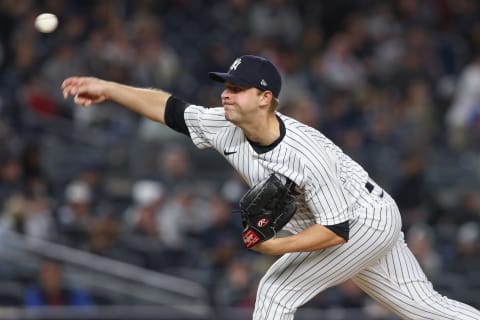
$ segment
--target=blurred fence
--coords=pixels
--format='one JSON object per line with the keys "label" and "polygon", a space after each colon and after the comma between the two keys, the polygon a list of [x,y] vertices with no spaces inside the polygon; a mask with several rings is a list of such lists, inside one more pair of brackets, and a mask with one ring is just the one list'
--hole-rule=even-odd
{"label": "blurred fence", "polygon": [[[114,260],[102,257],[79,250],[38,239],[23,236],[7,230],[1,230],[0,235],[0,240],[2,244],[0,251],[1,260],[11,268],[1,267],[2,279],[14,279],[23,274],[36,274],[41,260],[45,258],[50,258],[62,262],[64,269],[64,277],[66,282],[84,288],[95,295],[105,296],[117,304],[127,304],[136,305],[147,304],[162,306],[167,306],[174,309],[176,305],[188,305],[190,310],[201,310],[196,312],[202,314],[207,313],[207,294],[205,288],[198,283],[162,273],[156,272]],[[18,290],[2,290],[4,295],[18,295]]]}
{"label": "blurred fence", "polygon": [[[79,310],[78,308],[64,307],[51,307],[33,311],[24,309],[12,308],[0,308],[0,319],[5,320],[20,320],[35,319],[44,320],[48,319],[57,320],[78,320],[83,319],[106,320],[122,320],[126,319],[145,320],[247,320],[251,319],[252,310],[247,310],[235,308],[230,308],[222,309],[205,315],[195,314],[190,306],[183,306],[184,310],[180,310],[176,308],[152,306],[105,306],[86,310]],[[397,320],[397,317],[381,313],[376,316],[372,316],[359,309],[336,309],[332,310],[302,309],[295,314],[295,320],[363,320],[367,319],[386,320]]]}

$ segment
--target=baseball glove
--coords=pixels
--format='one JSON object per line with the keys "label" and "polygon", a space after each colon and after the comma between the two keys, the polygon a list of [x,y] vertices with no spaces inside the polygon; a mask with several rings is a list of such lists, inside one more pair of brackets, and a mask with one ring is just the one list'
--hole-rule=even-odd
{"label": "baseball glove", "polygon": [[242,236],[245,246],[249,248],[260,242],[270,239],[287,224],[295,212],[297,207],[293,198],[289,191],[293,182],[289,181],[284,185],[275,174],[271,174],[268,178],[257,184],[247,191],[240,200],[239,205],[241,213],[241,217],[244,228]]}

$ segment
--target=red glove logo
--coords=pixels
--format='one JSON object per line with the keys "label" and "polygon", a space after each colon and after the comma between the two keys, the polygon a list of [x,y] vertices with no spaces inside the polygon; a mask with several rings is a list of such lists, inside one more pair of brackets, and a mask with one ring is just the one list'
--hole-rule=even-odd
{"label": "red glove logo", "polygon": [[248,248],[252,247],[260,241],[260,239],[255,233],[253,230],[249,230],[247,231],[242,233],[242,236],[245,246]]}
{"label": "red glove logo", "polygon": [[268,224],[269,220],[268,218],[263,218],[261,219],[257,222],[257,226],[261,228],[262,227],[266,226]]}

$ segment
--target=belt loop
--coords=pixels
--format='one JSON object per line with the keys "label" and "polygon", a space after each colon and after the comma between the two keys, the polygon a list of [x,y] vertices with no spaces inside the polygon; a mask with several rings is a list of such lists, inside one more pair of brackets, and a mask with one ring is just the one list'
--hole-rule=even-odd
{"label": "belt loop", "polygon": [[367,181],[365,184],[365,187],[368,191],[370,193],[373,191],[374,187],[375,186],[371,183]]}

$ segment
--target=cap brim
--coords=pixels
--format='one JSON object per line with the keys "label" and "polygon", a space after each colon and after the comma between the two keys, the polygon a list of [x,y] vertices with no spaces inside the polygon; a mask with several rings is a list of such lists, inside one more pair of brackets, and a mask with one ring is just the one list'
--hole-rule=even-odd
{"label": "cap brim", "polygon": [[225,83],[226,82],[236,85],[244,87],[253,87],[252,84],[237,77],[236,77],[229,73],[213,72],[209,72],[209,77],[213,80],[219,82]]}

